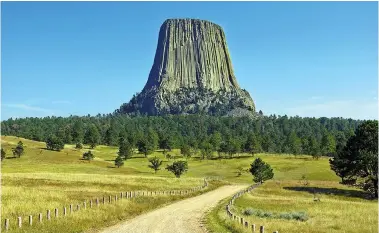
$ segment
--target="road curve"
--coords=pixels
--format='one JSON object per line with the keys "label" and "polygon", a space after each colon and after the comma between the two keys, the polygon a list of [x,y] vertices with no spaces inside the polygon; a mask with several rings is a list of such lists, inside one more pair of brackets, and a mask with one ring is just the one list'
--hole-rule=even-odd
{"label": "road curve", "polygon": [[247,187],[247,185],[228,185],[195,197],[189,198],[141,215],[127,221],[105,229],[100,232],[105,233],[203,233],[207,231],[201,223],[202,215],[208,210],[216,205],[219,201],[232,195],[240,190]]}

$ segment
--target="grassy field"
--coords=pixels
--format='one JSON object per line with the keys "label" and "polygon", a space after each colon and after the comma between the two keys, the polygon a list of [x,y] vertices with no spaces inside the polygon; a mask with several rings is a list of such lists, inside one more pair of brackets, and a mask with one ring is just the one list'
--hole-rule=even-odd
{"label": "grassy field", "polygon": [[[113,161],[117,155],[117,149],[104,146],[98,146],[93,151],[96,157],[94,161],[89,162],[81,160],[82,153],[89,149],[77,150],[71,145],[66,145],[64,150],[57,152],[45,150],[45,143],[32,141],[9,136],[2,136],[1,144],[7,153],[7,157],[2,163],[2,206],[1,223],[6,218],[10,219],[11,225],[15,226],[17,217],[21,216],[24,220],[24,225],[27,225],[27,215],[35,215],[35,220],[39,212],[45,214],[47,209],[62,208],[72,203],[76,204],[88,199],[117,194],[122,191],[145,190],[184,190],[203,185],[203,178],[202,174],[192,177],[187,174],[178,179],[172,174],[163,169],[156,174],[149,168],[147,159],[139,155],[125,162],[125,167],[115,168]],[[79,232],[98,229],[107,226],[112,225],[121,220],[130,218],[147,211],[183,198],[178,196],[168,197],[141,197],[134,201],[125,200],[106,207],[78,212],[73,215],[58,221],[52,221],[48,224],[38,225],[31,227],[23,227],[21,232]],[[24,143],[25,153],[21,158],[14,158],[11,154],[11,148],[15,146],[20,139]],[[214,189],[226,182],[212,182],[208,190]],[[156,152],[153,156],[159,156],[163,158],[162,153]],[[164,165],[172,161],[165,161]]]}
{"label": "grassy field", "polygon": [[[310,158],[281,156],[281,158],[272,156],[267,157],[261,156],[264,161],[272,165],[275,173],[274,180],[268,181],[248,194],[244,195],[236,200],[232,211],[246,220],[259,226],[264,225],[267,232],[277,231],[282,232],[323,233],[333,233],[342,232],[346,233],[359,232],[375,233],[378,229],[378,223],[377,219],[378,213],[377,200],[370,200],[365,192],[339,184],[339,179],[329,168],[328,159],[314,160]],[[220,233],[227,232],[251,232],[235,222],[230,220],[225,213],[226,199],[208,214],[207,219],[208,227],[214,232]],[[289,214],[303,212],[308,219],[303,221],[288,218]],[[252,215],[245,214],[249,208]]]}
{"label": "grassy field", "polygon": [[[252,183],[252,175],[245,171],[238,175],[238,169],[247,170],[255,158],[242,154],[231,160],[201,160],[196,157],[189,159],[189,170],[179,180],[163,168],[174,161],[165,159],[159,150],[148,157],[156,156],[163,159],[162,169],[156,175],[148,166],[148,161],[143,155],[137,154],[125,162],[123,167],[115,168],[114,161],[118,149],[115,147],[99,146],[92,150],[95,155],[95,160],[90,162],[81,160],[83,152],[88,150],[87,146],[81,150],[75,149],[73,145],[66,145],[64,150],[57,152],[45,150],[45,143],[32,141],[9,136],[1,136],[1,145],[7,152],[8,158],[2,162],[2,224],[5,217],[10,219],[15,226],[17,216],[23,216],[26,225],[26,216],[31,214],[35,215],[41,212],[73,203],[79,203],[86,199],[119,193],[120,191],[177,189],[182,190],[201,185],[205,176],[223,176],[223,182],[212,182],[210,189],[229,183]],[[245,217],[259,224],[264,224],[268,230],[278,230],[280,232],[355,232],[350,230],[359,227],[368,233],[377,228],[376,219],[377,215],[376,202],[366,200],[361,197],[362,192],[338,185],[339,178],[330,170],[327,158],[315,160],[308,156],[302,156],[258,154],[254,157],[260,157],[274,168],[275,175],[274,180],[265,184],[236,202],[236,211],[240,213],[248,208],[274,212],[305,211],[309,217],[309,221],[301,222],[291,220],[260,218],[255,216]],[[141,213],[178,200],[183,197],[142,197],[134,201],[124,200],[114,205],[79,212],[58,221],[54,219],[48,224],[22,228],[24,232],[80,232],[87,231],[94,232],[98,229],[112,225],[122,220],[131,218]],[[242,228],[225,219],[224,207],[222,203],[208,215],[208,226],[216,232],[243,232]],[[309,182],[308,187],[318,187],[321,201],[316,204],[313,200],[313,194],[303,188],[301,181],[304,174]],[[20,140],[25,144],[25,154],[20,158],[12,158],[11,149]],[[178,150],[173,150],[171,154],[182,160]],[[325,193],[332,190],[332,194]],[[351,193],[353,197],[346,196]]]}

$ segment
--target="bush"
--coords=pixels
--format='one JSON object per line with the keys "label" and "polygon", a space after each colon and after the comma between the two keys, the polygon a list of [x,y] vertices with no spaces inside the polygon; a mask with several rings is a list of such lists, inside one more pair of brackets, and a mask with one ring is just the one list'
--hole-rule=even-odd
{"label": "bush", "polygon": [[278,213],[266,212],[263,210],[258,209],[246,208],[242,213],[247,216],[255,215],[256,216],[262,218],[273,218],[291,220],[302,221],[306,221],[309,219],[306,213],[302,211],[300,212],[288,212]]}
{"label": "bush", "polygon": [[77,143],[75,147],[77,149],[82,149],[83,147],[81,143]]}
{"label": "bush", "polygon": [[306,213],[304,212],[293,212],[292,215],[293,219],[300,221],[304,221],[308,220],[308,217]]}
{"label": "bush", "polygon": [[90,151],[83,153],[83,158],[82,156],[83,160],[88,160],[89,162],[94,159],[95,155],[94,157],[94,154],[93,155],[91,151]]}
{"label": "bush", "polygon": [[248,208],[249,209],[245,209],[243,212],[244,215],[249,216],[254,214],[254,209]]}
{"label": "bush", "polygon": [[64,143],[62,139],[54,135],[50,135],[47,139],[46,144],[46,148],[49,150],[59,151],[63,149],[64,149]]}

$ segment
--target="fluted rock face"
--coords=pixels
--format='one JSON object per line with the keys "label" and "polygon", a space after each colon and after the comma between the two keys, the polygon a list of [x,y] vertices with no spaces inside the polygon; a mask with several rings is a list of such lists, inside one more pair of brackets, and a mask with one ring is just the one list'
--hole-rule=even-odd
{"label": "fluted rock face", "polygon": [[233,71],[232,65],[226,42],[225,35],[221,27],[208,21],[193,19],[169,19],[164,22],[160,29],[157,48],[153,65],[147,82],[142,92],[133,98],[129,104],[124,104],[119,111],[124,112],[135,112],[146,113],[150,115],[163,114],[169,113],[173,114],[202,112],[214,114],[224,114],[236,108],[253,112],[255,111],[254,103],[247,91],[240,89]]}
{"label": "fluted rock face", "polygon": [[239,88],[233,70],[225,38],[225,35],[221,27],[211,22],[201,20],[185,19],[172,19],[164,22],[160,30],[157,49],[153,66],[150,73],[148,81],[145,88],[160,87],[168,91],[174,91],[183,88],[204,88],[216,91],[221,89],[228,90]]}

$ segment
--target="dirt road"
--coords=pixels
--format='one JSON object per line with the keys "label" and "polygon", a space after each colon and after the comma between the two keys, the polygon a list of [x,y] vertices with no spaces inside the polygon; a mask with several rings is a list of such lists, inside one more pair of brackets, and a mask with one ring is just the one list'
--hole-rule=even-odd
{"label": "dirt road", "polygon": [[202,233],[206,232],[205,228],[201,223],[202,217],[206,211],[217,204],[221,200],[232,195],[242,189],[248,187],[243,185],[235,185],[231,186],[224,186],[204,194],[184,200],[175,203],[153,211],[139,216],[135,218],[103,230],[102,233]]}

